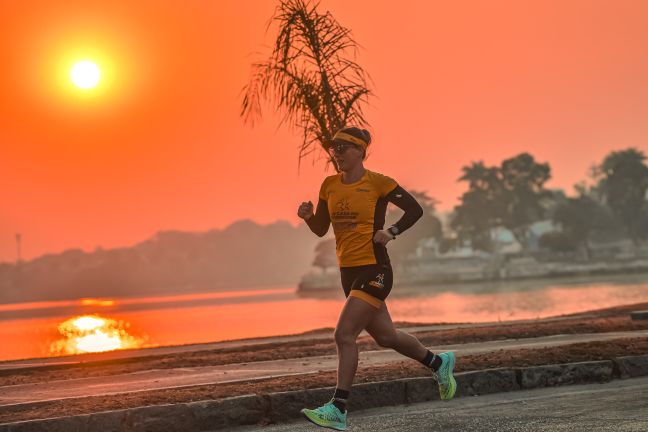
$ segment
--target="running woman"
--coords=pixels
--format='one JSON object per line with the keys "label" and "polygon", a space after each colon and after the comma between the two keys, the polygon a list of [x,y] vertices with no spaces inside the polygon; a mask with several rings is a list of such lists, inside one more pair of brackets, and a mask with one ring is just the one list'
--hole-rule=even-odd
{"label": "running woman", "polygon": [[[386,245],[414,224],[424,212],[416,200],[390,177],[365,169],[363,163],[371,137],[368,131],[353,126],[338,131],[327,150],[338,166],[340,173],[326,177],[321,185],[317,207],[314,213],[312,201],[301,203],[297,215],[306,221],[312,232],[321,237],[325,235],[332,223],[336,241],[336,249],[346,301],[340,315],[334,334],[338,355],[337,384],[332,400],[319,408],[301,410],[306,418],[317,425],[338,430],[346,430],[347,403],[358,363],[358,351],[356,340],[362,329],[366,330],[381,347],[390,348],[429,367],[438,383],[441,399],[450,400],[455,396],[456,384],[453,374],[455,359],[453,352],[435,354],[423,346],[418,339],[394,326],[385,301],[392,287],[393,276]],[[386,209],[389,201],[405,211],[403,216],[393,225],[384,230]]]}

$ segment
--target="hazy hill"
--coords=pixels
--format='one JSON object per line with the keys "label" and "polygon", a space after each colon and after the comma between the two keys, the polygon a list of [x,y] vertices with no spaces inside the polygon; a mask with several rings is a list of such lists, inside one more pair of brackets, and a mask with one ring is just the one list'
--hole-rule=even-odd
{"label": "hazy hill", "polygon": [[50,254],[19,264],[0,264],[0,303],[94,297],[134,296],[235,289],[248,287],[280,285],[295,286],[303,273],[307,271],[313,260],[315,244],[320,240],[303,223],[294,228],[289,222],[281,221],[267,225],[260,225],[248,220],[240,220],[224,229],[198,233],[175,231],[158,232],[155,236],[132,247],[87,252],[77,249],[71,249],[59,254]]}

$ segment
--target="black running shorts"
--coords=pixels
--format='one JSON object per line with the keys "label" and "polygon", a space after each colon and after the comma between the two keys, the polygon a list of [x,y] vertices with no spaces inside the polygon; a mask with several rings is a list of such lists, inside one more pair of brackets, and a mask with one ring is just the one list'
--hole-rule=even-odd
{"label": "black running shorts", "polygon": [[340,268],[342,284],[346,297],[353,296],[361,299],[379,309],[390,292],[393,284],[393,275],[391,266],[388,262],[387,264],[375,264]]}

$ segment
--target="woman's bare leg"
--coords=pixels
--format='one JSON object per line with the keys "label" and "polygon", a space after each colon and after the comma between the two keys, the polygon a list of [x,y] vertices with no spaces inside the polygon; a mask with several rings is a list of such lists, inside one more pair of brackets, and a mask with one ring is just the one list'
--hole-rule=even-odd
{"label": "woman's bare leg", "polygon": [[386,304],[383,304],[366,328],[367,331],[381,347],[391,348],[403,355],[418,361],[422,361],[425,358],[428,351],[417,338],[403,331],[395,329]]}
{"label": "woman's bare leg", "polygon": [[335,331],[335,338],[338,354],[337,388],[348,391],[351,387],[357,370],[358,360],[358,350],[356,342],[357,338],[360,333],[375,317],[380,310],[356,297],[348,297],[340,315]]}
{"label": "woman's bare leg", "polygon": [[453,375],[453,371],[455,363],[455,355],[451,352],[438,354],[438,356],[425,348],[417,338],[405,332],[395,329],[388,311],[386,305],[384,305],[369,324],[366,329],[381,347],[391,348],[404,355],[420,362],[434,371],[438,382],[440,394],[442,400],[449,400],[453,398],[457,389],[456,381]]}

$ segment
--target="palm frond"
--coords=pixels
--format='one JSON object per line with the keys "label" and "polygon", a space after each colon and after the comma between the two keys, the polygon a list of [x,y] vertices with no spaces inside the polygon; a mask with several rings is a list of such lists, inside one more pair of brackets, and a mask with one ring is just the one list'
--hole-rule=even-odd
{"label": "palm frond", "polygon": [[358,45],[352,38],[350,30],[340,25],[329,12],[318,13],[319,2],[299,0],[281,0],[271,21],[279,27],[273,50],[268,60],[253,64],[249,83],[243,89],[244,94],[241,107],[241,115],[246,123],[253,125],[262,115],[262,102],[270,103],[280,115],[280,124],[303,130],[303,138],[299,150],[299,161],[323,148],[337,130],[351,123],[357,126],[367,126],[361,105],[368,103],[372,93],[367,84],[367,75],[361,66],[355,61]]}

